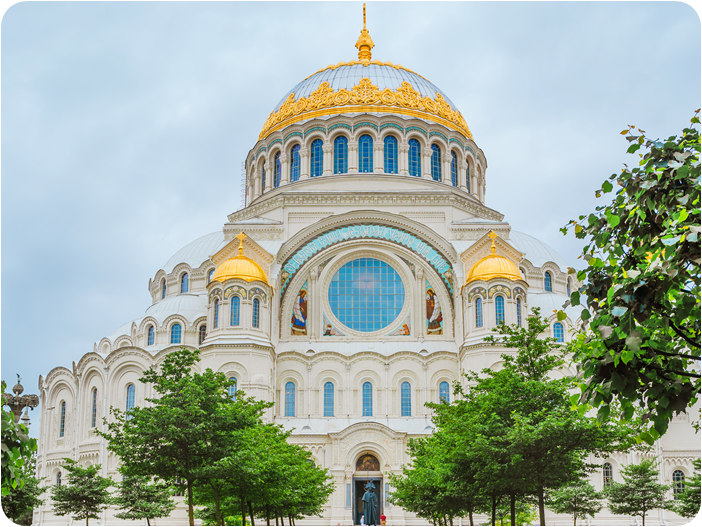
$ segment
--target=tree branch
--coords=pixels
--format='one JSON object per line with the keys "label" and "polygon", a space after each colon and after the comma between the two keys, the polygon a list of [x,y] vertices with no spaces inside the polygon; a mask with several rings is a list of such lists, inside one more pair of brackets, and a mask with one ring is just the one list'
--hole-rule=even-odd
{"label": "tree branch", "polygon": [[686,335],[671,321],[670,324],[671,327],[675,332],[677,334],[682,338],[690,345],[697,348],[701,348],[700,347],[699,343],[691,339]]}

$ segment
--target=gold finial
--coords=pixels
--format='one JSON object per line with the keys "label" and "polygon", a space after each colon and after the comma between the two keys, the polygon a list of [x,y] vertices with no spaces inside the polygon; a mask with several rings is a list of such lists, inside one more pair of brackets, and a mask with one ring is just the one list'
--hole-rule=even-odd
{"label": "gold finial", "polygon": [[243,249],[244,251],[243,244],[243,240],[247,237],[243,232],[239,232],[241,233],[235,237],[240,240],[240,244],[238,249],[239,255],[239,256],[243,256]]}
{"label": "gold finial", "polygon": [[491,231],[488,236],[490,237],[492,241],[491,248],[491,254],[495,254],[496,252],[496,248],[495,239],[499,236],[493,231]]}
{"label": "gold finial", "polygon": [[370,61],[372,57],[371,50],[374,46],[374,44],[366,28],[366,5],[364,2],[363,7],[363,28],[355,46],[359,50],[358,59],[362,61]]}

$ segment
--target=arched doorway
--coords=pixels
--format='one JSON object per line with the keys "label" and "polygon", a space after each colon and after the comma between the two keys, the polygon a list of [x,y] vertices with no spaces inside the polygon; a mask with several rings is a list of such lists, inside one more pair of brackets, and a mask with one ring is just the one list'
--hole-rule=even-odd
{"label": "arched doorway", "polygon": [[[380,517],[383,513],[383,501],[384,497],[383,486],[383,475],[380,469],[380,463],[377,456],[371,452],[363,452],[357,459],[355,469],[353,476],[353,521],[355,525],[359,525],[364,509],[363,497],[366,492],[366,487],[370,481],[374,487],[372,491],[376,495],[378,507],[378,517],[376,525],[380,525]],[[369,524],[367,520],[365,524]]]}

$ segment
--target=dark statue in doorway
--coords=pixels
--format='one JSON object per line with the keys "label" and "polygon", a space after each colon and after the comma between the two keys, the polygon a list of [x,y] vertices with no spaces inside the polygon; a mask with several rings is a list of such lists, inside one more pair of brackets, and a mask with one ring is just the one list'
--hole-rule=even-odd
{"label": "dark statue in doorway", "polygon": [[364,521],[365,525],[379,525],[378,514],[378,500],[374,490],[375,486],[371,480],[365,487],[366,491],[362,499],[364,504],[363,508],[364,514]]}

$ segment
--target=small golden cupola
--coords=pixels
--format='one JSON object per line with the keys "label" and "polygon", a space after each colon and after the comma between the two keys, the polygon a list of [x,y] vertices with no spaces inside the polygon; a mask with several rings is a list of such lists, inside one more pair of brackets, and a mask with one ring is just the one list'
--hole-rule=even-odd
{"label": "small golden cupola", "polygon": [[371,50],[374,46],[374,44],[366,27],[366,6],[364,2],[363,7],[363,28],[355,46],[358,50],[358,59],[361,61],[370,61],[372,57]]}
{"label": "small golden cupola", "polygon": [[242,231],[237,237],[240,242],[237,256],[228,259],[217,266],[211,280],[212,282],[216,281],[223,282],[230,279],[241,279],[249,282],[256,281],[260,281],[268,284],[266,275],[261,267],[253,260],[243,255],[244,248],[243,243],[246,236]]}
{"label": "small golden cupola", "polygon": [[487,281],[496,278],[503,278],[511,280],[523,280],[520,272],[516,264],[512,261],[502,256],[496,255],[496,248],[495,239],[498,235],[492,230],[488,236],[492,239],[491,250],[491,254],[479,260],[470,270],[465,284],[479,280]]}

